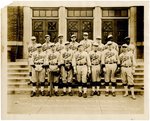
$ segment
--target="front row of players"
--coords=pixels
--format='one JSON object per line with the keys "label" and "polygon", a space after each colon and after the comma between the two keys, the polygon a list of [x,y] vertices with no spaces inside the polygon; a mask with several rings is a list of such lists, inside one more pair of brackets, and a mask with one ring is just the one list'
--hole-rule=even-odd
{"label": "front row of players", "polygon": [[134,81],[133,75],[135,71],[135,62],[134,55],[130,52],[128,50],[128,45],[123,43],[122,48],[122,52],[118,57],[118,52],[114,49],[112,47],[112,41],[108,41],[107,43],[107,47],[108,48],[103,51],[98,51],[98,43],[94,42],[92,45],[92,50],[91,52],[90,50],[88,54],[85,50],[84,52],[83,44],[78,44],[78,51],[74,51],[70,49],[70,43],[68,42],[65,43],[65,48],[60,52],[56,50],[56,44],[52,43],[50,43],[50,47],[49,51],[45,53],[42,49],[42,45],[41,44],[37,44],[36,49],[37,47],[37,51],[35,51],[30,59],[30,64],[32,68],[32,79],[33,89],[31,94],[31,98],[32,97],[39,94],[38,89],[39,83],[41,87],[40,91],[42,96],[46,95],[45,94],[44,87],[45,75],[46,71],[48,75],[48,90],[46,94],[47,96],[51,96],[52,94],[52,86],[54,86],[54,94],[55,96],[59,96],[58,88],[59,84],[59,79],[61,75],[62,81],[63,90],[61,94],[63,96],[67,94],[67,86],[68,88],[68,93],[71,97],[73,95],[72,88],[72,83],[74,75],[75,75],[78,85],[78,95],[79,97],[83,96],[85,99],[87,96],[87,78],[91,73],[92,87],[91,96],[95,95],[95,94],[99,96],[100,95],[101,75],[102,71],[104,73],[105,85],[105,96],[108,96],[110,93],[109,86],[109,82],[111,82],[112,90],[111,94],[113,95],[111,96],[116,96],[115,90],[116,86],[116,75],[115,77],[116,71],[122,70],[121,71],[121,75],[122,81],[125,91],[124,97],[128,96],[128,87],[130,87],[131,91],[132,99],[136,99],[135,95],[134,94],[134,84],[133,79]]}

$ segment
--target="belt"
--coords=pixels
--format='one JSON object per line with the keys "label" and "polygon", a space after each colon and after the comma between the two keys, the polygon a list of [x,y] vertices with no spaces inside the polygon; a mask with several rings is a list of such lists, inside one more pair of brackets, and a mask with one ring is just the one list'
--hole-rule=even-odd
{"label": "belt", "polygon": [[122,65],[121,67],[130,68],[132,66],[126,66]]}
{"label": "belt", "polygon": [[116,64],[116,62],[112,62],[112,63],[107,62],[107,63],[104,64]]}
{"label": "belt", "polygon": [[40,65],[44,63],[42,63],[35,63],[33,64]]}
{"label": "belt", "polygon": [[101,65],[99,64],[91,64],[94,65]]}
{"label": "belt", "polygon": [[49,65],[58,65],[58,63],[51,63],[53,64],[49,63]]}
{"label": "belt", "polygon": [[85,64],[77,64],[77,66],[83,66],[87,64]]}

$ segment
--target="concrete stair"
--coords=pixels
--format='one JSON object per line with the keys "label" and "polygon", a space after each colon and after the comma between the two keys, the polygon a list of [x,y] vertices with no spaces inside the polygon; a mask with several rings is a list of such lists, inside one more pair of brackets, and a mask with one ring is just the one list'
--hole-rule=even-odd
{"label": "concrete stair", "polygon": [[[8,74],[7,79],[8,79],[7,83],[8,87],[8,93],[11,94],[16,94],[21,93],[19,94],[25,93],[29,94],[31,90],[32,89],[30,85],[26,84],[29,82],[29,78],[28,65],[27,61],[20,61],[16,62],[8,62]],[[134,76],[135,88],[135,92],[141,94],[145,91],[140,88],[144,87],[144,64],[143,60],[137,60],[137,66],[135,72],[136,72]],[[117,90],[116,88],[117,93],[118,93],[123,91],[123,88],[121,80],[120,75],[118,75],[117,80]],[[100,90],[103,92],[105,91],[104,84],[104,79],[103,77],[101,83],[102,85]],[[74,90],[77,90],[77,84],[75,83],[73,84]],[[90,83],[88,83],[88,87],[90,88]],[[47,90],[47,86],[45,89]]]}

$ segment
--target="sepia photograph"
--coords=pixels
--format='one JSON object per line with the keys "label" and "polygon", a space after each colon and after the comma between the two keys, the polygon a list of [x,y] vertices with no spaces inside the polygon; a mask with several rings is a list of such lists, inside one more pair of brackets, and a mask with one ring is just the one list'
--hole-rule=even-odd
{"label": "sepia photograph", "polygon": [[21,120],[45,120],[43,119],[52,120],[119,120],[149,120],[149,82],[148,77],[149,38],[149,21],[149,1],[143,1],[76,1],[23,1],[14,1],[1,8],[1,94],[1,111],[2,119]]}

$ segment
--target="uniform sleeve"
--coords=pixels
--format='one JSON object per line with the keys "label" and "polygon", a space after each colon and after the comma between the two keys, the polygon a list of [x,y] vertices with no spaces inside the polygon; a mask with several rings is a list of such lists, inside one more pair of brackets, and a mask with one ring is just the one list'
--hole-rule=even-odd
{"label": "uniform sleeve", "polygon": [[31,60],[30,65],[34,65],[34,58],[35,54],[33,53],[31,57],[31,58],[30,62]]}
{"label": "uniform sleeve", "polygon": [[86,53],[87,63],[88,66],[91,66],[91,62],[90,57],[88,53]]}
{"label": "uniform sleeve", "polygon": [[133,67],[136,67],[136,60],[134,56],[134,54],[132,54],[131,57],[131,59]]}
{"label": "uniform sleeve", "polygon": [[105,54],[106,52],[105,49],[101,55],[101,64],[105,64]]}
{"label": "uniform sleeve", "polygon": [[60,53],[59,54],[58,61],[58,65],[63,64],[63,56],[62,58],[63,52],[62,52]]}
{"label": "uniform sleeve", "polygon": [[45,65],[49,65],[48,58],[49,53],[47,53],[46,55],[45,53],[45,58],[44,63]]}
{"label": "uniform sleeve", "polygon": [[117,64],[120,64],[120,61],[119,56],[117,50],[116,53]]}
{"label": "uniform sleeve", "polygon": [[76,54],[77,53],[73,54],[72,61],[72,66],[76,66]]}

